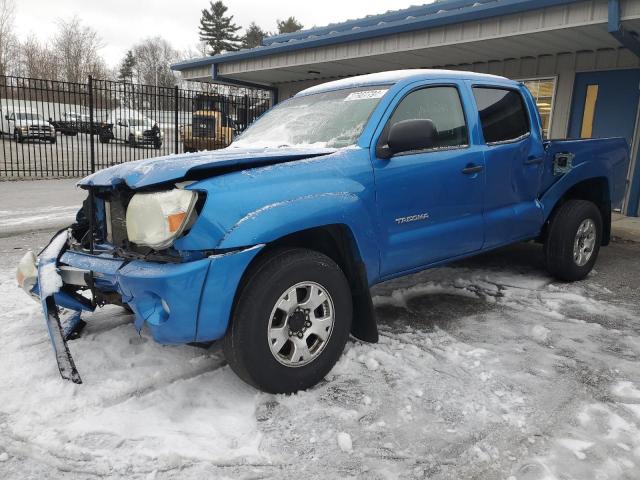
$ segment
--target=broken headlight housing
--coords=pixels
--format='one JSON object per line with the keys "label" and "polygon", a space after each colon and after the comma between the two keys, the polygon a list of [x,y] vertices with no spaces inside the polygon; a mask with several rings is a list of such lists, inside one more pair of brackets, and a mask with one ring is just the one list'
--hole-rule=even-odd
{"label": "broken headlight housing", "polygon": [[175,188],[167,191],[135,194],[129,202],[126,213],[126,228],[129,241],[138,245],[150,247],[157,250],[167,248],[184,232],[185,228],[193,222],[195,215],[195,207],[198,197],[197,192]]}

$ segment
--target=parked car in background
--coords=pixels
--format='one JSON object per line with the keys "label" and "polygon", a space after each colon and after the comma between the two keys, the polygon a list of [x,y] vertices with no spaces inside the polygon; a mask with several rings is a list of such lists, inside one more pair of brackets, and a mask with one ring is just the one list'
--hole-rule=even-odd
{"label": "parked car in background", "polygon": [[[36,264],[32,253],[24,257],[18,271],[18,282],[30,293],[39,297],[63,378],[81,382],[65,341],[83,312],[108,303],[131,307],[138,331],[145,326],[157,342],[171,344],[222,340],[226,361],[241,378],[264,391],[283,393],[308,388],[325,378],[341,354],[350,334],[364,341],[377,341],[378,333],[370,286],[524,240],[541,242],[548,272],[561,281],[581,281],[593,270],[600,248],[611,241],[611,208],[620,204],[625,191],[630,148],[624,138],[544,141],[540,116],[533,97],[523,84],[497,76],[458,71],[411,70],[360,76],[311,87],[267,112],[226,149],[206,153],[169,156],[121,164],[92,174],[78,183],[89,194],[73,228],[55,236]],[[62,330],[57,306],[66,307],[69,321]],[[132,134],[128,122],[123,135]]]}
{"label": "parked car in background", "polygon": [[57,132],[61,133],[68,136],[76,136],[80,130],[79,122],[81,118],[81,115],[76,113],[70,112],[64,112],[60,120],[54,120],[50,119],[49,123],[54,126]]}
{"label": "parked car in background", "polygon": [[113,140],[127,143],[132,148],[143,146],[150,146],[156,149],[160,149],[163,145],[164,134],[157,124],[147,117],[136,111],[132,110],[114,110],[109,114],[106,122],[101,125],[98,134],[101,143],[108,143]]}
{"label": "parked car in background", "polygon": [[37,140],[46,141],[50,143],[56,143],[56,132],[54,126],[49,123],[41,114],[30,112],[8,112],[2,116],[2,133],[12,135],[16,142],[21,143],[27,140]]}

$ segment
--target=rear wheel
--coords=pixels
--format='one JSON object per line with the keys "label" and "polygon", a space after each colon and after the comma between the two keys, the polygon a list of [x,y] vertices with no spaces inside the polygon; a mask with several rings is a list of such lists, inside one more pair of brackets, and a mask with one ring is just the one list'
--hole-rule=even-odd
{"label": "rear wheel", "polygon": [[131,148],[135,148],[137,145],[135,138],[133,135],[129,135],[128,142],[128,143]]}
{"label": "rear wheel", "polygon": [[576,281],[585,278],[593,268],[597,258],[602,240],[602,217],[599,209],[594,203],[583,200],[570,200],[561,205],[551,221],[545,247],[546,266],[549,272],[557,278],[564,281]]}
{"label": "rear wheel", "polygon": [[256,387],[271,393],[289,393],[308,388],[316,384],[326,376],[341,355],[350,332],[352,316],[351,294],[349,285],[343,273],[333,260],[318,252],[301,249],[282,249],[262,258],[248,273],[239,293],[229,329],[224,340],[224,352],[231,367],[242,379]]}
{"label": "rear wheel", "polygon": [[24,138],[21,132],[17,130],[15,130],[14,133],[14,140],[18,143],[23,143],[24,139]]}

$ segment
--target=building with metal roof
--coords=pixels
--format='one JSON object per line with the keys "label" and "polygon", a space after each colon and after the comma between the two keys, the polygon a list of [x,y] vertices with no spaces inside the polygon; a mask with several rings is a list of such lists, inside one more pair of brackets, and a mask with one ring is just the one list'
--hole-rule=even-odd
{"label": "building with metal roof", "polygon": [[307,88],[330,80],[370,73],[413,68],[442,68],[494,74],[525,82],[537,99],[547,135],[554,138],[617,136],[626,136],[632,148],[632,162],[629,172],[629,186],[625,207],[627,214],[637,215],[640,198],[640,164],[638,160],[640,91],[640,0],[442,0],[433,3],[266,38],[260,47],[180,62],[172,66],[188,80],[208,81],[265,88],[273,92],[275,101],[290,97]]}

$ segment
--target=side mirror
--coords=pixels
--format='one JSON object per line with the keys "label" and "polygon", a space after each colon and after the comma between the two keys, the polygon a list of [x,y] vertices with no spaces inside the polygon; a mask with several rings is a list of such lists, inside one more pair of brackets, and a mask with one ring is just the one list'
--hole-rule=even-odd
{"label": "side mirror", "polygon": [[437,135],[437,131],[432,120],[426,119],[412,119],[402,121],[395,124],[390,129],[387,142],[390,155],[391,156],[401,153],[428,149],[433,147]]}

